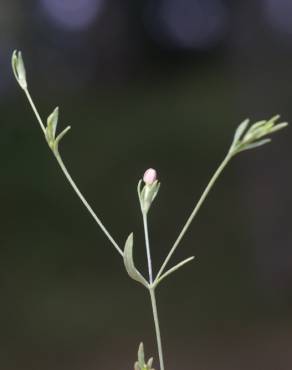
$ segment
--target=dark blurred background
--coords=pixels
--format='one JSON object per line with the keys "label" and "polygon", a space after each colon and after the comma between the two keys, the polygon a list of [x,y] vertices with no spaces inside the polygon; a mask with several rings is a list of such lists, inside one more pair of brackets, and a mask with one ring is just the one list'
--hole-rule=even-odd
{"label": "dark blurred background", "polygon": [[[158,170],[162,188],[150,214],[152,249],[155,271],[159,267],[211,175],[225,155],[237,125],[248,116],[254,121],[280,113],[284,120],[292,120],[292,4],[290,0],[16,0],[1,0],[0,20],[1,212],[0,280],[1,284],[0,321],[0,370],[95,370],[132,369],[139,341],[144,340],[147,354],[155,356],[155,367],[159,369],[149,298],[143,288],[128,278],[120,258],[87,213],[67,183],[48,149],[25,97],[12,76],[10,58],[13,49],[22,49],[27,69],[30,90],[44,118],[59,104],[61,108],[60,129],[71,123],[72,131],[62,143],[61,151],[70,171],[96,211],[121,245],[132,230],[135,234],[136,263],[144,271],[146,266],[141,219],[135,188],[145,169],[151,166]],[[292,296],[291,167],[292,159],[291,134],[289,128],[273,137],[273,143],[260,149],[243,153],[232,161],[214,189],[171,262],[196,254],[196,260],[166,281],[157,291],[167,370],[189,369],[204,370],[284,370],[292,368]]]}

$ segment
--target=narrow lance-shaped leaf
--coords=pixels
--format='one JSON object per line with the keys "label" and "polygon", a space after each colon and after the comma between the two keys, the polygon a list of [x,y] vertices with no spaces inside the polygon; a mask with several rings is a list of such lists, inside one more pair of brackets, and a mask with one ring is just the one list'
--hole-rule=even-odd
{"label": "narrow lance-shaped leaf", "polygon": [[68,132],[71,128],[71,126],[67,126],[61,133],[59,133],[55,140],[57,147],[59,143],[62,139]]}
{"label": "narrow lance-shaped leaf", "polygon": [[186,264],[191,261],[196,257],[192,256],[182,261],[173,267],[171,268],[167,271],[157,280],[156,285],[157,285],[165,278],[176,271],[180,268],[184,266]]}
{"label": "narrow lance-shaped leaf", "polygon": [[266,123],[266,120],[261,120],[263,121],[259,121],[252,125],[248,131],[248,132],[252,133],[253,132],[262,126]]}
{"label": "narrow lance-shaped leaf", "polygon": [[244,141],[248,143],[250,140],[254,141],[263,137],[271,133],[273,129],[273,128],[277,127],[275,125],[276,121],[281,117],[279,115],[275,115],[275,116],[268,120],[264,121],[260,121],[253,124],[244,136]]}
{"label": "narrow lance-shaped leaf", "polygon": [[288,123],[287,122],[283,122],[283,123],[278,124],[273,127],[270,131],[269,133],[273,133],[278,131],[288,126]]}
{"label": "narrow lance-shaped leaf", "polygon": [[147,362],[147,366],[149,370],[153,369],[152,368],[153,361],[153,357],[151,357]]}
{"label": "narrow lance-shaped leaf", "polygon": [[147,281],[136,268],[133,259],[133,233],[131,233],[127,239],[125,244],[124,253],[124,264],[127,271],[130,277],[134,280],[141,283],[142,284],[146,287],[148,288],[148,283]]}
{"label": "narrow lance-shaped leaf", "polygon": [[249,119],[245,119],[238,127],[235,132],[233,140],[231,147],[231,148],[234,147],[243,134],[247,127],[250,121]]}
{"label": "narrow lance-shaped leaf", "polygon": [[144,346],[142,342],[141,342],[139,346],[138,353],[138,360],[139,366],[142,368],[140,369],[144,368],[145,364],[145,363]]}
{"label": "narrow lance-shaped leaf", "polygon": [[250,144],[244,147],[241,151],[243,151],[256,148],[271,142],[271,139],[267,138],[268,139],[264,139]]}
{"label": "narrow lance-shaped leaf", "polygon": [[154,370],[152,367],[153,362],[153,358],[151,357],[146,363],[144,351],[144,347],[143,343],[140,343],[138,351],[138,361],[135,362],[134,366],[134,370]]}
{"label": "narrow lance-shaped leaf", "polygon": [[46,135],[46,139],[48,143],[48,144],[55,154],[58,152],[58,146],[61,140],[71,128],[72,127],[68,126],[56,136],[56,133],[59,116],[59,109],[57,106],[52,113],[51,113],[47,119]]}

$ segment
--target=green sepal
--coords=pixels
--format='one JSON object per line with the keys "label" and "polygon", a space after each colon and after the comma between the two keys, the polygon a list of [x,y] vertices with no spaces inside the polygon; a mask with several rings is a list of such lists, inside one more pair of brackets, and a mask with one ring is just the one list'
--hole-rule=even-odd
{"label": "green sepal", "polygon": [[142,180],[140,180],[138,184],[138,189],[137,187],[142,213],[147,214],[153,202],[157,195],[160,188],[161,183],[157,181],[159,180],[154,181],[152,184],[145,184],[142,190],[141,191]]}
{"label": "green sepal", "polygon": [[21,51],[14,50],[11,61],[13,71],[16,79],[22,89],[27,89],[26,71],[25,68],[23,60]]}

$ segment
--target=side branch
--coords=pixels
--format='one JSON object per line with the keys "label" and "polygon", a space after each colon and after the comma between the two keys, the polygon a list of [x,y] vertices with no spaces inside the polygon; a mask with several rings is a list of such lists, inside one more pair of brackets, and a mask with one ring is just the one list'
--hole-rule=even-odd
{"label": "side branch", "polygon": [[192,222],[208,195],[213,186],[220,175],[232,157],[232,155],[228,154],[224,159],[214,174],[203,193],[188,219],[185,224],[176,240],[166,258],[159,271],[155,280],[156,282],[160,278],[164,270],[175,251],[189,228]]}

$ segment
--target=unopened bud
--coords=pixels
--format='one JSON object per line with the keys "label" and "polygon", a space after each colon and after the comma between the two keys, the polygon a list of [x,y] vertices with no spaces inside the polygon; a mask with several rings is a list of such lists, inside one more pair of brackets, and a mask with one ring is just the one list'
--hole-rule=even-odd
{"label": "unopened bud", "polygon": [[154,183],[157,179],[157,173],[155,169],[151,168],[150,168],[146,170],[143,177],[143,181],[146,182],[144,183],[150,185]]}
{"label": "unopened bud", "polygon": [[142,180],[139,181],[138,186],[138,193],[142,212],[146,215],[150,208],[159,190],[160,184],[157,179],[157,174],[155,169],[150,168],[144,173],[143,180],[145,184],[142,189]]}
{"label": "unopened bud", "polygon": [[12,61],[12,68],[16,79],[22,89],[26,89],[27,88],[26,73],[24,64],[21,52],[15,50],[13,53],[11,63]]}

